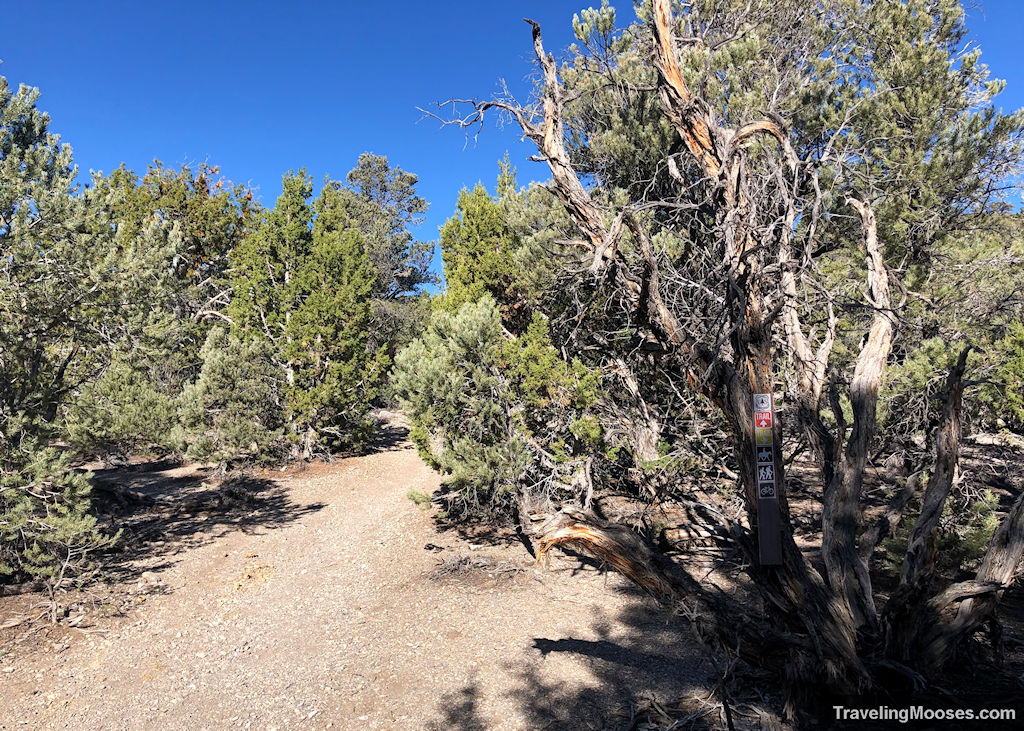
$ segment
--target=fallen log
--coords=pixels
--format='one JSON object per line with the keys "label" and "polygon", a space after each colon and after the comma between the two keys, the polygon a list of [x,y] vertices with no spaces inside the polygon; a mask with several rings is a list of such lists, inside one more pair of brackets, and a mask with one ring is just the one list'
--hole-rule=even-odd
{"label": "fallen log", "polygon": [[620,573],[652,597],[686,619],[701,641],[717,650],[726,650],[759,667],[773,667],[782,674],[788,666],[812,662],[817,655],[815,645],[807,635],[792,633],[768,624],[761,615],[745,610],[740,600],[724,593],[714,585],[705,587],[628,527],[606,521],[576,508],[567,507],[543,520],[536,530],[537,562],[545,566],[550,551],[557,547],[587,554]]}

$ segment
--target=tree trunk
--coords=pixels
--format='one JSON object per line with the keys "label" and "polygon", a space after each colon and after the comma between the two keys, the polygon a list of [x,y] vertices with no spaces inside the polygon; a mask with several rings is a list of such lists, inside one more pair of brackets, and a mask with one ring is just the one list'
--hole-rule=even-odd
{"label": "tree trunk", "polygon": [[970,347],[962,350],[957,362],[948,375],[941,419],[936,436],[936,456],[933,471],[926,488],[921,511],[912,529],[901,571],[900,587],[910,586],[920,582],[928,582],[935,570],[935,544],[939,522],[945,504],[953,485],[958,466],[961,434],[962,380]]}

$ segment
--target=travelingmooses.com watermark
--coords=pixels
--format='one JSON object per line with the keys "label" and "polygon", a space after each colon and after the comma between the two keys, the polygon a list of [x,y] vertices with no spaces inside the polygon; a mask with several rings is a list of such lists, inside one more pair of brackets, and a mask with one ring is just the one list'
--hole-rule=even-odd
{"label": "travelingmooses.com watermark", "polygon": [[901,723],[908,723],[914,721],[1009,721],[1016,720],[1016,710],[1011,708],[982,709],[948,708],[929,708],[922,706],[911,706],[903,708],[880,706],[869,708],[856,708],[834,705],[835,720],[844,721],[895,721]]}

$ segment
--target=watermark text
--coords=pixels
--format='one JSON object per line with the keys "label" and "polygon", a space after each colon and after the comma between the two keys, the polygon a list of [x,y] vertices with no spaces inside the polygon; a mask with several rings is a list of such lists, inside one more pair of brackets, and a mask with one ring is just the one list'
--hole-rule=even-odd
{"label": "watermark text", "polygon": [[956,721],[985,720],[1008,721],[1016,720],[1016,710],[1011,708],[984,709],[950,708],[928,708],[920,705],[901,708],[882,706],[867,708],[854,708],[838,705],[833,706],[836,720],[847,721],[895,721],[901,723],[923,720],[928,721]]}

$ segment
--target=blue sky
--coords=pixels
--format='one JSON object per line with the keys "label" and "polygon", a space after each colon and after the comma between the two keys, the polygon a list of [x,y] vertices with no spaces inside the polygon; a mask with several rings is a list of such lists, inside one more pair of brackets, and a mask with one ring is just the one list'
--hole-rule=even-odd
{"label": "blue sky", "polygon": [[[600,1],[522,0],[494,4],[483,2],[272,2],[265,0],[152,2],[5,1],[0,39],[0,73],[13,85],[24,83],[41,88],[40,107],[52,115],[52,128],[72,145],[80,169],[110,171],[122,162],[141,172],[154,157],[172,165],[209,160],[232,180],[254,186],[263,204],[273,205],[283,172],[305,166],[318,182],[326,174],[341,179],[367,149],[420,176],[419,191],[432,205],[418,238],[436,239],[438,226],[453,212],[458,191],[481,180],[492,188],[498,161],[507,149],[518,168],[520,182],[547,178],[546,166],[526,161],[532,150],[511,127],[486,126],[476,145],[455,129],[442,129],[415,109],[446,97],[491,97],[503,77],[515,94],[526,96],[532,71],[529,27],[520,20],[529,16],[542,24],[548,49],[557,50],[570,44],[572,13]],[[969,13],[970,27],[993,74],[1009,82],[999,102],[1006,110],[1024,107],[1024,21],[1021,0],[981,0]],[[631,2],[619,2],[619,25],[632,18]]]}

